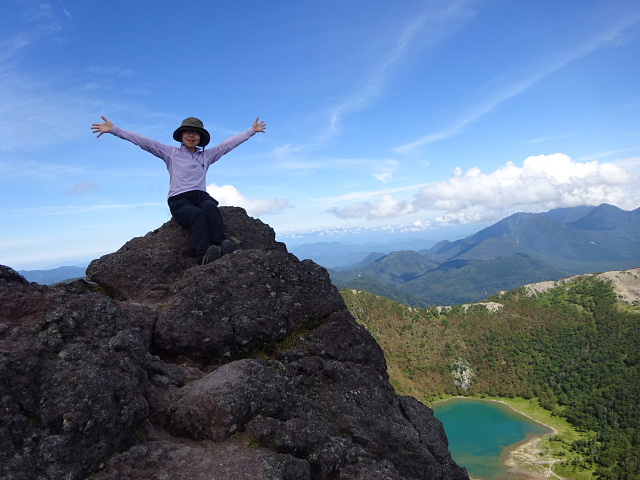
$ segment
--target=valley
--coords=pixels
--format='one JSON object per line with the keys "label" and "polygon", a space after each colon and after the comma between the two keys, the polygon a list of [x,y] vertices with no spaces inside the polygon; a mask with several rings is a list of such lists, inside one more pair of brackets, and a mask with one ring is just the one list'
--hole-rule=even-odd
{"label": "valley", "polygon": [[557,452],[565,451],[563,459],[553,468],[563,470],[565,478],[579,478],[585,472],[594,471],[599,479],[637,478],[640,461],[640,425],[637,401],[640,396],[640,310],[638,302],[640,283],[640,268],[622,272],[610,272],[599,275],[584,275],[562,281],[526,286],[492,296],[488,300],[503,306],[489,311],[484,305],[454,305],[448,308],[414,308],[362,290],[346,289],[341,292],[352,314],[373,334],[384,350],[392,385],[399,393],[411,395],[426,403],[450,396],[498,397],[533,402],[546,410],[549,416],[564,420],[582,436],[559,437],[551,439]]}

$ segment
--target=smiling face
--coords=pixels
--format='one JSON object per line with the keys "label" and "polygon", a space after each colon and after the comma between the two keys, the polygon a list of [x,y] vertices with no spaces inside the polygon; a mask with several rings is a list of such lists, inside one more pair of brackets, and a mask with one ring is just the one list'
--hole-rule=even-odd
{"label": "smiling face", "polygon": [[192,152],[195,152],[198,145],[200,143],[201,137],[199,133],[192,131],[184,131],[182,134],[182,141],[187,148]]}

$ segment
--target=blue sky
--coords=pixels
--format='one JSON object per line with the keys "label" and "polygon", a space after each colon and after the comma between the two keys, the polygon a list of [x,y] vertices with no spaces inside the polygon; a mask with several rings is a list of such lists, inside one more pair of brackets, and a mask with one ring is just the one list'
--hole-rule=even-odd
{"label": "blue sky", "polygon": [[127,241],[159,227],[170,218],[166,200],[169,177],[161,160],[110,134],[97,139],[89,129],[103,115],[122,127],[174,145],[171,135],[185,117],[200,117],[212,136],[212,145],[250,126],[258,115],[269,127],[229,154],[208,171],[208,191],[224,205],[238,205],[274,228],[279,240],[289,243],[403,238],[406,234],[436,240],[460,238],[517,211],[540,212],[554,208],[609,203],[629,211],[640,206],[640,6],[636,0],[520,1],[507,0],[263,2],[173,1],[100,3],[83,0],[4,0],[0,24],[0,263],[19,270],[81,264],[116,250]]}

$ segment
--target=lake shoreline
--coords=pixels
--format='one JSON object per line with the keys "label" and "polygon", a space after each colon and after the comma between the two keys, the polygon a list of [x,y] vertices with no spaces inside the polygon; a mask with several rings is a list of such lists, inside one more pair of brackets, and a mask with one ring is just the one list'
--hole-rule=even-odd
{"label": "lake shoreline", "polygon": [[[542,480],[552,478],[563,479],[553,471],[553,465],[562,460],[546,460],[537,456],[537,454],[540,450],[537,444],[541,442],[543,437],[547,435],[534,436],[527,441],[523,442],[506,452],[503,464],[508,468],[510,473],[526,476],[526,480]],[[525,461],[534,468],[539,469],[545,473],[539,473],[523,468],[518,464],[518,460]]]}
{"label": "lake shoreline", "polygon": [[[539,424],[550,430],[549,432],[539,435],[532,435],[528,438],[514,445],[505,452],[503,464],[509,468],[509,472],[527,476],[527,480],[540,480],[552,477],[563,479],[553,472],[552,466],[560,460],[547,460],[536,455],[540,450],[537,445],[541,442],[544,437],[552,435],[557,435],[558,431],[553,427],[535,419],[525,413],[518,410],[504,401],[500,400],[488,400],[507,405],[510,409]],[[529,470],[524,469],[519,466],[518,459],[522,460],[526,459],[528,463],[543,470],[545,474],[538,474]]]}
{"label": "lake shoreline", "polygon": [[[433,402],[432,405],[456,399],[462,399],[486,401],[499,403],[505,406],[514,412],[525,417],[531,421],[544,427],[548,432],[536,435],[529,435],[525,439],[507,447],[501,456],[502,464],[508,468],[509,472],[517,476],[518,480],[544,480],[550,478],[562,479],[563,478],[554,473],[552,467],[559,460],[549,460],[544,458],[540,458],[537,454],[540,450],[536,445],[545,437],[558,434],[558,431],[553,427],[542,422],[519,410],[512,405],[505,401],[491,398],[484,398],[460,396],[451,396],[451,397]],[[532,469],[525,469],[520,465],[524,460]],[[469,477],[473,480],[481,480],[474,477]]]}

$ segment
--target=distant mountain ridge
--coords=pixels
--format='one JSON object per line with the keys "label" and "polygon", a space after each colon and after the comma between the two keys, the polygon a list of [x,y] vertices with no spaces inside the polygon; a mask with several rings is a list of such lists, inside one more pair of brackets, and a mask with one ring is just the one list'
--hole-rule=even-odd
{"label": "distant mountain ridge", "polygon": [[419,239],[411,240],[407,239],[402,241],[389,241],[378,243],[369,242],[362,244],[350,244],[339,242],[321,242],[298,245],[288,245],[289,250],[300,259],[310,259],[326,268],[330,268],[338,270],[351,267],[357,262],[364,261],[371,255],[375,254],[382,256],[397,250],[413,250],[418,251],[432,246],[437,242],[424,239]]}
{"label": "distant mountain ridge", "polygon": [[80,278],[84,278],[86,274],[86,267],[72,266],[64,266],[53,269],[45,270],[23,270],[17,271],[29,281],[44,285],[49,285],[68,280]]}
{"label": "distant mountain ridge", "polygon": [[525,284],[557,279],[572,275],[633,268],[640,265],[640,209],[626,211],[611,205],[603,204],[596,207],[581,207],[558,209],[543,213],[516,213],[466,238],[452,242],[443,241],[428,249],[416,252],[400,251],[377,257],[368,263],[362,261],[350,268],[340,271],[331,271],[331,278],[339,288],[361,288],[414,306],[445,305],[479,301],[501,290],[509,290]]}
{"label": "distant mountain ridge", "polygon": [[425,257],[442,262],[455,259],[478,260],[486,260],[509,255],[520,254],[536,256],[546,263],[564,270],[571,274],[586,273],[585,269],[596,271],[624,269],[634,265],[629,265],[629,261],[635,254],[635,260],[640,260],[640,209],[629,212],[604,204],[593,208],[580,219],[570,222],[564,223],[553,215],[545,213],[516,213],[469,237],[455,242],[442,242],[431,249],[420,251]]}

